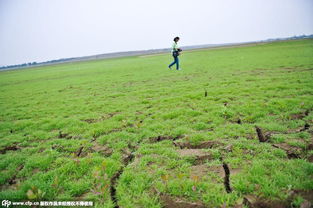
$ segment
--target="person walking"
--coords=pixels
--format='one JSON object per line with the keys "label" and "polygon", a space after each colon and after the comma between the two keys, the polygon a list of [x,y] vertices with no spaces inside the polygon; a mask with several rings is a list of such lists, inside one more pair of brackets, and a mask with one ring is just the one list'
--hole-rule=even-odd
{"label": "person walking", "polygon": [[177,44],[180,39],[179,37],[175,37],[174,40],[174,44],[173,42],[171,53],[172,51],[172,55],[174,59],[174,60],[168,67],[170,70],[171,68],[175,63],[176,65],[176,70],[181,70],[181,68],[179,66],[179,60],[178,56],[179,56],[181,51],[182,51],[178,46],[178,44]]}

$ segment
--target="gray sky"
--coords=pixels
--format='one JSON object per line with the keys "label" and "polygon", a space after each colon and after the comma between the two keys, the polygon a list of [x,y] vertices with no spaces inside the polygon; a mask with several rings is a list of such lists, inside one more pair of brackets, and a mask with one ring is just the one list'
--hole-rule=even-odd
{"label": "gray sky", "polygon": [[148,49],[170,47],[174,36],[181,36],[180,45],[187,45],[207,44],[248,41],[305,34],[313,34],[313,0],[169,0],[27,0],[0,0],[0,66],[24,63],[34,61],[38,62],[62,58],[82,56],[121,51]]}

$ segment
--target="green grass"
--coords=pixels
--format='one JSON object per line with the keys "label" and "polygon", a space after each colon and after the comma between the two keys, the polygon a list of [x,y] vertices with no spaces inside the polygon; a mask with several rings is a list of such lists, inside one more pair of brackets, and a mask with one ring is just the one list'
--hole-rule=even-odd
{"label": "green grass", "polygon": [[[290,190],[313,190],[313,165],[307,159],[313,152],[306,147],[312,143],[313,107],[313,39],[259,44],[253,46],[187,51],[181,55],[182,71],[168,70],[167,66],[172,60],[169,54],[143,57],[131,57],[64,64],[1,72],[0,77],[0,150],[15,145],[20,149],[15,151],[9,150],[0,155],[0,199],[25,200],[32,198],[38,200],[93,200],[97,207],[113,208],[114,204],[111,200],[109,187],[114,174],[122,168],[125,151],[134,151],[135,159],[124,168],[123,172],[116,182],[116,195],[120,206],[125,208],[138,207],[146,207],[157,208],[161,207],[160,197],[152,190],[191,201],[201,201],[210,208],[224,205],[231,206],[240,203],[245,195],[252,194],[271,200],[287,200]],[[159,136],[181,137],[178,141],[188,141],[193,144],[198,144],[204,141],[219,141],[222,145],[206,150],[214,155],[213,159],[203,163],[208,167],[221,165],[220,157],[232,168],[240,169],[239,173],[230,175],[232,193],[226,193],[222,179],[214,173],[208,173],[203,177],[195,178],[191,170],[194,160],[179,155],[171,141],[149,142],[149,138]],[[286,151],[271,145],[282,143],[302,149],[299,159],[288,159]],[[259,143],[255,130],[255,125],[261,127],[263,131],[272,133],[270,141],[265,143]],[[96,146],[112,149],[112,154],[106,155],[92,149]],[[298,196],[293,203],[300,207],[302,197]],[[299,119],[293,116],[308,111],[307,115]],[[224,147],[231,144],[233,151],[223,151]],[[311,126],[308,130],[299,131],[306,123]],[[82,154],[78,157],[77,151],[83,146]],[[59,138],[59,131],[68,136]],[[14,175],[14,184],[8,184]],[[31,197],[28,190],[35,192]],[[243,123],[237,124],[239,118]]]}

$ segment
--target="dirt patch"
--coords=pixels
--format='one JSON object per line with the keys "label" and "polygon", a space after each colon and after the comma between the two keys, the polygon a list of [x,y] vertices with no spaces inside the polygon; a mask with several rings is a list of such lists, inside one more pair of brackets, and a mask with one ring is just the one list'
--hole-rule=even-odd
{"label": "dirt patch", "polygon": [[74,137],[66,133],[62,133],[62,131],[59,131],[58,139],[59,138],[71,139]]}
{"label": "dirt patch", "polygon": [[313,190],[293,190],[293,194],[292,192],[291,197],[294,198],[297,196],[300,196],[307,201],[310,202],[310,203],[313,207]]}
{"label": "dirt patch", "polygon": [[305,200],[301,203],[300,208],[311,208],[313,205],[313,190],[292,190],[288,198],[285,200],[270,200],[262,198],[260,198],[254,195],[250,194],[251,195],[246,195],[243,200],[243,204],[249,207],[254,208],[288,208],[292,207],[292,201],[298,196],[300,196]]}
{"label": "dirt patch", "polygon": [[33,175],[40,172],[41,170],[38,168],[36,168],[32,170],[32,173]]}
{"label": "dirt patch", "polygon": [[9,146],[8,146],[0,150],[0,154],[4,154],[8,151],[14,151],[21,150],[19,149],[21,148],[16,145],[11,145]]}
{"label": "dirt patch", "polygon": [[[94,152],[98,152],[101,155],[105,157],[111,156],[113,152],[113,150],[105,146],[100,145],[96,143],[95,142],[94,146],[90,147],[86,147],[82,146],[77,149],[78,150],[74,152],[75,156],[80,157],[85,157],[90,153]],[[52,148],[56,148],[58,147],[54,147]]]}
{"label": "dirt patch", "polygon": [[113,150],[105,146],[100,145],[96,143],[91,149],[92,152],[97,152],[102,155],[106,157],[111,156],[113,152]]}
{"label": "dirt patch", "polygon": [[279,201],[271,201],[259,198],[254,195],[247,195],[244,197],[243,204],[249,207],[250,208],[286,208],[288,207],[288,203],[287,202]]}
{"label": "dirt patch", "polygon": [[229,144],[222,149],[227,152],[232,152],[233,150],[233,145],[231,144]]}
{"label": "dirt patch", "polygon": [[199,144],[192,144],[189,142],[173,142],[173,144],[181,149],[186,149],[184,148],[191,149],[201,149],[212,148],[217,147],[222,145],[222,143],[215,141],[204,141],[206,142],[202,142]]}
{"label": "dirt patch", "polygon": [[[225,175],[225,171],[222,165],[210,166],[205,165],[207,164],[199,164],[201,165],[197,165],[191,166],[191,175],[200,177],[200,178],[205,176],[209,174],[209,173],[213,173],[222,179],[224,179]],[[231,176],[235,175],[241,172],[242,169],[240,168],[233,168],[229,167],[230,173]]]}
{"label": "dirt patch", "polygon": [[273,132],[275,135],[275,133],[280,134],[288,134],[297,133],[305,131],[307,131],[312,134],[313,131],[311,130],[310,129],[311,126],[307,123],[306,122],[304,126],[301,126],[295,129],[289,129],[285,132],[284,133],[282,132]]}
{"label": "dirt patch", "polygon": [[246,137],[248,140],[252,140],[256,139],[255,136],[256,135],[251,134],[247,134]]}
{"label": "dirt patch", "polygon": [[239,174],[242,170],[242,168],[231,168],[230,166],[230,171],[231,175],[235,175]]}
{"label": "dirt patch", "polygon": [[127,149],[125,149],[121,152],[123,152],[122,157],[123,164],[125,164],[125,166],[129,164],[134,158],[134,154]]}
{"label": "dirt patch", "polygon": [[209,155],[209,153],[207,153],[200,149],[181,149],[177,150],[177,151],[181,157],[192,156],[200,156]]}
{"label": "dirt patch", "polygon": [[165,194],[160,194],[160,198],[161,204],[162,204],[164,208],[205,208],[206,206],[201,202],[188,202],[187,200],[180,198],[175,197]]}
{"label": "dirt patch", "polygon": [[205,163],[208,160],[212,160],[213,158],[212,154],[199,149],[179,149],[181,150],[177,150],[178,154],[182,157],[194,157],[195,159],[195,160],[194,164],[196,165]]}
{"label": "dirt patch", "polygon": [[222,165],[218,165],[220,166],[213,166],[209,167],[209,171],[214,173],[220,177],[220,178],[224,178],[225,177],[225,173],[224,169]]}
{"label": "dirt patch", "polygon": [[19,179],[15,179],[13,184],[6,184],[0,185],[0,191],[15,190],[16,190],[20,189],[21,181],[23,180]]}
{"label": "dirt patch", "polygon": [[113,113],[109,113],[105,116],[102,116],[102,118],[107,118],[105,119],[111,118],[116,115],[120,113],[118,112],[111,112]]}
{"label": "dirt patch", "polygon": [[[191,166],[191,176],[197,176],[201,178],[205,176],[210,172],[214,172],[214,169],[210,167],[210,168],[205,164],[200,164],[202,165],[197,165]],[[223,173],[223,168],[222,171]],[[216,167],[218,167],[217,165]]]}
{"label": "dirt patch", "polygon": [[44,151],[45,149],[46,148],[41,148],[37,151],[40,153]]}
{"label": "dirt patch", "polygon": [[111,118],[117,114],[118,114],[118,112],[114,112],[112,113],[111,113],[104,115],[99,118],[95,118],[83,119],[82,121],[89,123],[95,123],[100,122],[107,119]]}
{"label": "dirt patch", "polygon": [[309,115],[309,110],[306,110],[306,111],[290,115],[290,118],[294,120],[298,119],[302,119],[307,116]]}
{"label": "dirt patch", "polygon": [[16,178],[17,175],[19,171],[21,171],[24,167],[24,165],[21,165],[17,167],[16,171],[8,181],[8,184],[11,186],[17,183],[18,181]]}
{"label": "dirt patch", "polygon": [[98,119],[94,119],[90,118],[91,119],[87,119],[81,120],[88,123],[95,123],[99,121]]}
{"label": "dirt patch", "polygon": [[272,145],[273,147],[281,149],[285,151],[286,152],[289,159],[297,158],[301,158],[302,149],[299,147],[295,147],[290,145],[286,143],[281,143],[279,144],[274,144]]}
{"label": "dirt patch", "polygon": [[130,165],[134,167],[137,167],[139,164],[141,160],[142,155],[136,155],[133,161]]}
{"label": "dirt patch", "polygon": [[102,135],[108,135],[112,133],[117,132],[123,131],[123,129],[129,127],[133,127],[133,124],[128,124],[130,125],[126,125],[120,128],[116,128],[104,133],[100,134],[98,137]]}
{"label": "dirt patch", "polygon": [[264,73],[269,70],[267,69],[255,68],[257,69],[250,70],[252,71],[244,72],[243,73],[254,75],[259,75]]}
{"label": "dirt patch", "polygon": [[168,159],[167,156],[156,154],[150,154],[146,155],[138,154],[134,154],[134,158],[130,165],[131,166],[134,168],[138,167],[138,166],[142,160],[142,158],[146,156],[152,157],[155,159],[151,161],[146,161],[144,164],[146,172],[149,173],[153,174],[155,173],[155,169],[152,167],[150,167],[154,164],[157,164],[159,168],[160,167],[164,165],[163,162],[164,159]]}
{"label": "dirt patch", "polygon": [[75,198],[76,201],[81,201],[85,199],[86,199],[86,198],[89,194],[89,192],[85,192],[87,193],[84,193],[76,197]]}
{"label": "dirt patch", "polygon": [[313,150],[313,143],[311,143],[307,145],[307,150]]}

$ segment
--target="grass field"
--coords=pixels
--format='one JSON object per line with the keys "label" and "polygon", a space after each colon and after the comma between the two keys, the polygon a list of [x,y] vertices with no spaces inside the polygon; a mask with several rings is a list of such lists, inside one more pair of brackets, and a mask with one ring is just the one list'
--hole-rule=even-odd
{"label": "grass field", "polygon": [[312,203],[313,175],[313,40],[298,40],[263,44],[241,47],[211,49],[185,52],[181,56],[182,71],[170,70],[166,67],[172,60],[170,54],[141,57],[131,57],[55,65],[0,73],[0,188],[0,198],[18,201],[27,200],[93,200],[96,207],[150,208],[169,207],[262,207],[299,207],[304,204]]}

